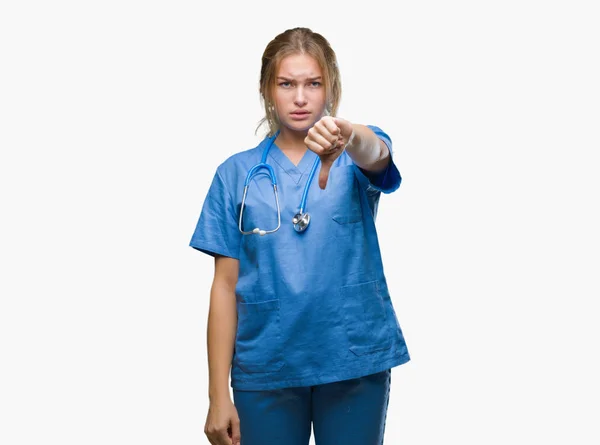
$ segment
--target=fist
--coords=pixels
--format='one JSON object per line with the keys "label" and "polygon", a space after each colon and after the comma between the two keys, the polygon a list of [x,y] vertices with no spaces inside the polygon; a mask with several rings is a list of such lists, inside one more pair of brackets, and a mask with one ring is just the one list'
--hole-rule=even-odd
{"label": "fist", "polygon": [[318,181],[320,189],[325,189],[332,164],[342,153],[351,136],[353,131],[352,124],[348,121],[340,118],[328,116],[324,116],[310,128],[304,141],[307,147],[314,152],[320,157],[321,164]]}

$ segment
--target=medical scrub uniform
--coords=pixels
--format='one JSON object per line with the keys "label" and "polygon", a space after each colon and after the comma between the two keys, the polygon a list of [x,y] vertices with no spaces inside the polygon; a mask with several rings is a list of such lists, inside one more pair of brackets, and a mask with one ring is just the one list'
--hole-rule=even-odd
{"label": "medical scrub uniform", "polygon": [[[277,232],[263,236],[241,234],[238,225],[245,180],[249,170],[260,161],[264,150],[273,139],[266,138],[256,147],[233,155],[218,167],[189,246],[211,255],[219,254],[239,260],[239,276],[235,291],[238,320],[231,374],[231,385],[240,404],[257,407],[253,395],[264,400],[264,394],[280,394],[286,388],[301,392],[320,387],[320,394],[334,393],[345,384],[368,387],[375,381],[383,382],[384,393],[370,397],[384,397],[389,387],[391,369],[410,360],[402,332],[391,301],[381,257],[375,222],[380,194],[393,192],[400,186],[401,178],[393,159],[383,173],[374,175],[359,169],[345,151],[333,163],[325,191],[318,187],[318,171],[308,191],[305,211],[311,215],[310,226],[300,234],[293,229],[292,219],[298,211],[309,173],[317,155],[309,149],[296,167],[276,145],[272,144],[267,161],[276,174],[282,225]],[[243,230],[271,230],[277,226],[277,206],[270,177],[266,173],[255,176],[250,182],[243,213]],[[392,144],[388,135],[378,127],[368,126],[388,147],[392,154]],[[240,413],[244,437],[244,423],[249,426]],[[295,399],[290,393],[285,395],[286,400]]]}

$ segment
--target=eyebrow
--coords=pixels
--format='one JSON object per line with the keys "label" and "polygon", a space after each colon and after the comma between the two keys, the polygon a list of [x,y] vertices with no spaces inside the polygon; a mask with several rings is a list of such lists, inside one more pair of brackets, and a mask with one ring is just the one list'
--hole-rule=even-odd
{"label": "eyebrow", "polygon": [[[321,80],[322,78],[322,76],[317,76],[315,77],[307,78],[306,80],[310,81]],[[278,75],[277,80],[284,80],[288,81],[295,80],[283,76],[279,76]]]}

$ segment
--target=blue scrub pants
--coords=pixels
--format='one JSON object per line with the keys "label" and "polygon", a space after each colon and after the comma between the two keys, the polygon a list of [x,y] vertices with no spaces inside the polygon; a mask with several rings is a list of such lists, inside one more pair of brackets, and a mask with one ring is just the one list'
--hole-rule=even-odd
{"label": "blue scrub pants", "polygon": [[391,380],[391,368],[382,372],[354,379],[313,386],[260,391],[233,390],[234,400],[240,421],[241,445],[308,445],[311,433],[311,421],[314,431],[316,445],[382,445],[383,441]]}

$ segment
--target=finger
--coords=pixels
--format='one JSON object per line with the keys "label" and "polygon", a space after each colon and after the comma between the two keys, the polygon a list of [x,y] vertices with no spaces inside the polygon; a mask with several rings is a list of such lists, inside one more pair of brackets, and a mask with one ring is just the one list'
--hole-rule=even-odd
{"label": "finger", "polygon": [[234,418],[236,419],[232,419],[231,424],[232,434],[231,438],[232,442],[233,445],[239,445],[241,441],[240,422],[238,418]]}
{"label": "finger", "polygon": [[229,437],[228,430],[226,427],[225,429],[219,430],[215,438],[215,443],[219,445],[231,445],[231,441]]}
{"label": "finger", "polygon": [[339,128],[347,144],[348,143],[349,143],[351,139],[354,132],[353,124],[351,122],[344,119],[339,118],[335,117],[334,121]]}
{"label": "finger", "polygon": [[325,189],[328,181],[328,178],[331,166],[332,166],[332,162],[328,160],[324,160],[322,159],[319,175],[319,187],[323,190]]}
{"label": "finger", "polygon": [[346,142],[346,141],[344,138],[340,137],[336,142],[334,146],[335,150],[345,148]]}
{"label": "finger", "polygon": [[340,136],[339,128],[333,124],[333,129],[329,126],[327,126],[326,122],[321,122],[320,125],[315,126],[309,130],[309,134],[312,129],[312,134],[317,134],[332,144],[336,143]]}
{"label": "finger", "polygon": [[340,132],[340,128],[337,124],[335,120],[335,118],[327,116],[325,119],[322,119],[323,126],[325,127],[330,134],[337,136]]}
{"label": "finger", "polygon": [[329,145],[333,145],[337,140],[339,136],[331,134],[323,122],[320,121],[308,130],[307,137],[308,139],[318,141],[326,150]]}
{"label": "finger", "polygon": [[308,140],[313,142],[323,148],[324,152],[325,151],[331,150],[337,142],[337,137],[330,134],[323,134],[318,131],[314,127],[309,130],[307,138]]}
{"label": "finger", "polygon": [[322,156],[327,154],[327,152],[321,145],[307,137],[304,141],[305,145],[312,151],[316,153],[317,155]]}
{"label": "finger", "polygon": [[223,445],[222,439],[219,433],[215,431],[214,432],[210,432],[206,434],[207,437],[211,445]]}
{"label": "finger", "polygon": [[340,130],[342,133],[347,132],[351,132],[352,130],[352,124],[348,121],[344,119],[336,117],[331,118],[335,124]]}

